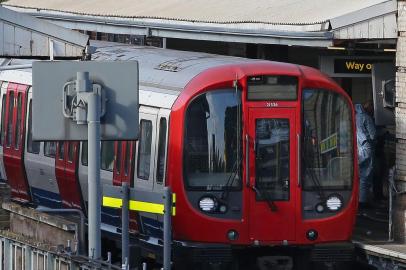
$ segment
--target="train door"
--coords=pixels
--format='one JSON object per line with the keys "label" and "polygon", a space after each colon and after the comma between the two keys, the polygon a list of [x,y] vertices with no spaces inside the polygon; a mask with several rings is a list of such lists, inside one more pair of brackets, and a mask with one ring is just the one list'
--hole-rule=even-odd
{"label": "train door", "polygon": [[160,109],[159,115],[158,115],[156,127],[157,127],[157,135],[155,145],[157,146],[155,150],[155,164],[156,164],[154,172],[154,185],[153,190],[157,192],[163,192],[163,187],[165,186],[166,164],[167,147],[168,127],[168,120],[170,111],[165,109]]}
{"label": "train door", "polygon": [[124,182],[131,184],[133,183],[134,169],[134,161],[135,141],[117,141],[114,146],[115,152],[114,166],[113,175],[113,185],[121,186]]}
{"label": "train door", "polygon": [[[132,186],[134,177],[134,169],[135,147],[135,141],[117,141],[114,146],[115,154],[113,176],[113,185],[120,186],[124,183],[128,183],[130,187]],[[130,230],[134,231],[134,232],[138,231],[138,223],[137,221],[138,217],[136,212],[130,211]],[[121,216],[121,212],[119,210],[117,215]]]}
{"label": "train door", "polygon": [[63,206],[67,208],[73,208],[82,209],[82,203],[81,190],[78,175],[79,142],[70,141],[59,141],[56,146],[55,169],[55,173],[59,188]]}
{"label": "train door", "polygon": [[55,147],[51,147],[56,144],[53,142],[46,142],[45,147],[41,148],[41,142],[32,140],[32,92],[30,88],[28,95],[28,114],[26,128],[27,128],[24,161],[28,183],[30,187],[33,202],[36,204],[52,208],[57,208],[61,207],[61,200],[59,195],[59,191],[55,175],[54,164]]}
{"label": "train door", "polygon": [[0,169],[1,179],[6,181],[7,177],[5,172],[3,154],[3,148],[4,138],[5,140],[3,129],[4,131],[5,125],[5,119],[6,99],[7,95],[6,94],[8,83],[9,82],[0,82],[1,84],[1,89],[0,96],[1,100],[0,104],[1,118],[0,127],[1,129],[0,134],[1,132],[0,145]]}
{"label": "train door", "polygon": [[[140,125],[139,138],[136,147],[137,151],[136,156],[134,178],[134,189],[143,190],[153,191],[154,187],[155,154],[156,148],[156,126],[158,110],[153,108],[141,106],[139,115],[140,121]],[[156,238],[161,238],[162,236],[161,225],[158,220],[157,215],[148,213],[139,213],[139,229],[144,233]]]}
{"label": "train door", "polygon": [[158,110],[151,108],[144,107],[140,107],[140,112],[139,116],[140,120],[140,124],[139,139],[137,143],[136,172],[135,170],[135,187],[144,190],[153,190],[154,182],[153,180],[155,164],[156,134],[156,125]]}
{"label": "train door", "polygon": [[24,164],[24,146],[25,130],[26,108],[26,103],[28,90],[28,86],[14,83],[9,83],[7,88],[6,109],[6,116],[4,132],[5,132],[5,147],[3,148],[5,169],[13,198],[22,201],[31,201],[31,196],[30,191],[26,176]]}
{"label": "train door", "polygon": [[250,139],[249,150],[249,177],[250,193],[249,200],[250,202],[249,221],[250,238],[254,241],[291,241],[295,239],[295,212],[297,181],[297,130],[295,114],[295,109],[289,108],[250,108],[249,113],[249,118],[248,135]]}

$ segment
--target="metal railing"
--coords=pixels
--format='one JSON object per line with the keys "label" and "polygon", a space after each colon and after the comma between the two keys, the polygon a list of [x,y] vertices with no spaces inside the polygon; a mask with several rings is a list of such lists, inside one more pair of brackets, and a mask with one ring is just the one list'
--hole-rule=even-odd
{"label": "metal railing", "polygon": [[29,241],[16,239],[20,236],[11,236],[6,233],[0,233],[0,270],[82,270],[122,270],[122,267],[111,264],[110,260],[106,261],[91,260],[86,256],[79,256],[69,253],[69,249],[65,249],[54,252],[41,247],[34,243],[29,243]]}

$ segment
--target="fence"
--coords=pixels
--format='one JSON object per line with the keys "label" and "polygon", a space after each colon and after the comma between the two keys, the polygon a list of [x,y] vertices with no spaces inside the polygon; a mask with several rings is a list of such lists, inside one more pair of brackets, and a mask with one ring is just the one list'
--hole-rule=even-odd
{"label": "fence", "polygon": [[54,250],[50,250],[56,247],[48,247],[45,245],[40,245],[33,243],[26,239],[19,239],[21,236],[11,234],[6,231],[0,231],[0,270],[96,270],[103,270],[108,269],[115,270],[122,269],[121,267],[113,265],[107,261],[95,261],[83,256],[77,256],[69,253],[69,246]]}

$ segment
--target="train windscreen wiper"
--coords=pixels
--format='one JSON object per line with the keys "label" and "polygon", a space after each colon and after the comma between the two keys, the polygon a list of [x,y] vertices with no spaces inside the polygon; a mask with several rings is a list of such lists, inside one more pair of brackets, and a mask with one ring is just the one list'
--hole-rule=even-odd
{"label": "train windscreen wiper", "polygon": [[226,200],[228,197],[230,191],[234,184],[235,180],[240,173],[240,167],[242,159],[242,156],[240,160],[238,163],[238,159],[235,160],[232,171],[226,183],[223,187],[223,191],[220,197],[221,199]]}
{"label": "train windscreen wiper", "polygon": [[[308,166],[307,161],[308,154],[309,154],[309,160],[314,160],[314,151],[312,145],[310,146],[311,150],[312,148],[311,153],[308,153],[308,147],[309,149],[308,145],[305,145],[304,150],[304,156],[305,158],[302,157],[301,160],[303,160],[305,169],[304,176],[308,175],[312,181],[313,183],[313,185],[316,191],[319,195],[322,200],[325,198],[324,193],[324,191],[320,182],[319,176]],[[304,137],[304,142],[306,142],[306,138],[308,137]]]}

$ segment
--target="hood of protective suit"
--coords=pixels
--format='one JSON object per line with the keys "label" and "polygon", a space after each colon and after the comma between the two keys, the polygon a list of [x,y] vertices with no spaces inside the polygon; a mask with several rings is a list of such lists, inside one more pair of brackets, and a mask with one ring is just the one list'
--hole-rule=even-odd
{"label": "hood of protective suit", "polygon": [[362,104],[355,104],[355,112],[358,113],[364,113],[365,112],[363,108]]}

